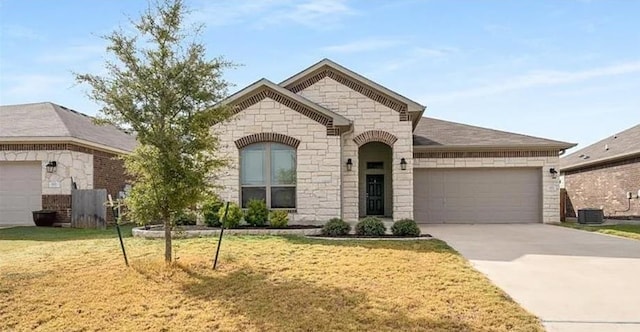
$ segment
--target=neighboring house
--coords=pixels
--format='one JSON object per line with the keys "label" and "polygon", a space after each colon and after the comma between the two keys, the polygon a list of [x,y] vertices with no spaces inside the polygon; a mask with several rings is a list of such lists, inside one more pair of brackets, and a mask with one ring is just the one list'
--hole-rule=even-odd
{"label": "neighboring house", "polygon": [[[52,103],[46,103],[0,106],[0,226],[21,224],[33,225],[31,213],[33,210],[48,209],[57,211],[57,222],[70,222],[72,181],[80,189],[106,189],[114,198],[125,185],[123,162],[113,157],[128,153],[137,145],[135,138],[112,126],[103,126],[95,125],[91,117]],[[108,221],[113,220],[108,210]]]}
{"label": "neighboring house", "polygon": [[[575,217],[578,209],[593,208],[604,209],[604,216],[624,218],[631,217],[640,218],[640,201],[638,197],[640,189],[640,125],[635,126],[577,151],[560,159],[560,164],[562,183],[566,191],[566,216]],[[632,199],[627,198],[630,192]]]}
{"label": "neighboring house", "polygon": [[560,153],[574,144],[487,129],[422,117],[425,107],[329,60],[325,59],[278,84],[262,79],[231,96],[226,102],[233,107],[234,114],[230,122],[215,126],[214,130],[219,134],[221,150],[229,158],[231,166],[219,176],[218,183],[224,186],[220,196],[245,206],[250,199],[264,199],[270,209],[284,209],[290,212],[290,222],[319,224],[338,216],[350,222],[369,215],[389,217],[393,219],[412,218],[421,223],[518,223],[559,221],[559,187],[555,172],[558,167]]}

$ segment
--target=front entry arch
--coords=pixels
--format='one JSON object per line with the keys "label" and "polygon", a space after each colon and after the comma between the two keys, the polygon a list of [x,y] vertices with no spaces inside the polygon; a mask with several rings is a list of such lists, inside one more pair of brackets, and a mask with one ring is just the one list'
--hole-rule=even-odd
{"label": "front entry arch", "polygon": [[392,217],[393,213],[392,153],[392,147],[382,142],[369,142],[359,147],[358,154],[359,166],[358,164],[359,184],[359,217],[372,216],[377,216]]}

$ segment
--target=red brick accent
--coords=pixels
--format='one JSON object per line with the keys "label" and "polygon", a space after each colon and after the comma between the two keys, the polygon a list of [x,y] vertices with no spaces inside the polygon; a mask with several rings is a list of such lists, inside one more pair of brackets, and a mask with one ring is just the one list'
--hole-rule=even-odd
{"label": "red brick accent", "polygon": [[[93,172],[94,176],[93,181],[94,185],[94,189],[106,189],[108,194],[110,194],[114,199],[118,197],[119,191],[123,190],[125,184],[130,183],[127,176],[125,176],[124,162],[116,155],[110,154],[96,154],[93,158]],[[107,208],[107,223],[114,223],[115,221],[111,210]]]}
{"label": "red brick accent", "polygon": [[362,133],[356,136],[353,140],[359,147],[367,143],[374,142],[381,142],[386,144],[392,147],[394,143],[398,140],[397,137],[392,134],[385,131],[379,130],[370,130]]}
{"label": "red brick accent", "polygon": [[295,82],[286,87],[290,91],[297,93],[314,84],[326,77],[328,77],[371,99],[392,109],[400,113],[400,121],[411,121],[407,108],[407,105],[387,95],[380,91],[371,88],[339,72],[328,66],[325,66],[302,81]]}
{"label": "red brick accent", "polygon": [[[640,199],[636,198],[640,187],[640,157],[636,157],[611,163],[565,172],[564,181],[568,199],[566,216],[576,216],[579,209],[588,208],[603,208],[605,216],[620,218],[640,218]],[[627,198],[627,192],[632,192],[634,197],[630,202]]]}
{"label": "red brick accent", "polygon": [[56,222],[61,223],[70,223],[71,213],[71,195],[42,195],[42,209],[47,210],[53,210],[57,212],[56,217]]}
{"label": "red brick accent", "polygon": [[235,144],[239,150],[251,144],[261,142],[274,142],[284,144],[292,147],[297,148],[300,143],[300,140],[283,134],[275,133],[258,133],[243,137],[235,141]]}
{"label": "red brick accent", "polygon": [[235,104],[231,113],[236,114],[266,98],[269,98],[295,111],[300,113],[321,124],[327,128],[327,134],[330,136],[335,136],[340,135],[340,129],[333,126],[333,119],[330,117],[306,106],[297,101],[287,97],[277,92],[267,88],[265,88],[250,95],[235,103]]}
{"label": "red brick accent", "polygon": [[549,157],[558,156],[559,152],[558,150],[550,150],[546,151],[471,151],[441,152],[414,152],[413,157],[416,158],[505,158],[534,157]]}

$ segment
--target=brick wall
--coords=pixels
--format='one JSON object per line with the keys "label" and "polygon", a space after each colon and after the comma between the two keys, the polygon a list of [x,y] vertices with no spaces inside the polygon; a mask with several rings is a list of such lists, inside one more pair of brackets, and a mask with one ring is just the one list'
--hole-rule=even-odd
{"label": "brick wall", "polygon": [[[105,153],[96,153],[93,157],[93,175],[94,189],[106,189],[108,194],[110,194],[115,200],[118,196],[118,193],[123,189],[126,183],[131,183],[125,175],[124,162],[116,157],[117,155]],[[111,209],[107,208],[107,222],[111,224],[115,222]]]}
{"label": "brick wall", "polygon": [[568,201],[566,215],[571,216],[576,216],[579,209],[586,208],[600,208],[604,210],[605,216],[622,218],[629,217],[640,218],[640,199],[634,198],[631,202],[631,207],[629,211],[623,211],[629,208],[629,201],[626,197],[627,192],[633,192],[635,198],[640,189],[640,157],[593,167],[580,170],[565,172],[564,178]]}
{"label": "brick wall", "polygon": [[61,223],[70,223],[71,211],[71,195],[42,195],[42,209],[47,210],[53,210],[57,212],[56,217],[56,222]]}

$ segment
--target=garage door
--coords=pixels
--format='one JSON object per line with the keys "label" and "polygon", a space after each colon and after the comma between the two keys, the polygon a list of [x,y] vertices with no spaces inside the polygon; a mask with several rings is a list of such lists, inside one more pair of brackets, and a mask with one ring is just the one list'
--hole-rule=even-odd
{"label": "garage door", "polygon": [[41,162],[0,162],[0,226],[5,225],[34,225],[32,218],[32,211],[41,209],[42,199],[41,193],[42,189],[41,175],[42,169]]}
{"label": "garage door", "polygon": [[414,216],[417,222],[424,223],[534,223],[541,222],[541,170],[537,168],[476,168],[472,169],[414,169]]}

